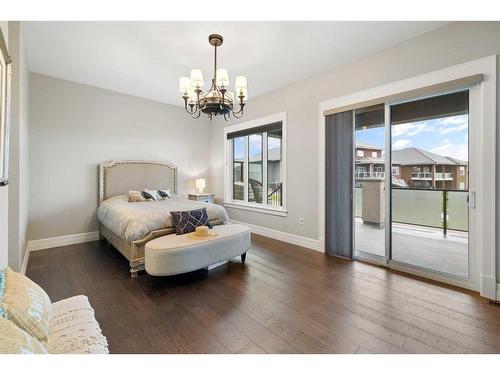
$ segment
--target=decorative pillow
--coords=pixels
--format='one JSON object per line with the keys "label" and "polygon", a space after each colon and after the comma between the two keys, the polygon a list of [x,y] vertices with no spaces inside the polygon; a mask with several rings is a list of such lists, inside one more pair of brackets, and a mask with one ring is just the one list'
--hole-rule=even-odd
{"label": "decorative pillow", "polygon": [[129,202],[145,202],[146,200],[147,199],[143,197],[140,191],[129,191]]}
{"label": "decorative pillow", "polygon": [[194,232],[196,227],[201,226],[207,226],[210,228],[212,227],[209,221],[207,212],[205,207],[201,209],[199,209],[188,211],[172,211],[171,213],[174,223],[177,236],[178,235]]}
{"label": "decorative pillow", "polygon": [[43,289],[24,275],[13,271],[8,267],[4,270],[5,274],[5,289],[3,297],[0,303],[0,307],[4,309],[8,319],[32,336],[45,341],[47,337],[52,317],[52,307],[50,299]]}
{"label": "decorative pillow", "polygon": [[141,193],[142,196],[148,201],[152,200],[155,201],[157,200],[157,191],[153,190],[144,189]]}
{"label": "decorative pillow", "polygon": [[157,196],[159,199],[160,200],[170,199],[171,198],[171,194],[169,189],[166,189],[162,190],[158,190],[157,192]]}
{"label": "decorative pillow", "polygon": [[0,319],[0,354],[47,354],[47,348],[38,340],[35,337],[31,336],[12,322],[6,319]]}

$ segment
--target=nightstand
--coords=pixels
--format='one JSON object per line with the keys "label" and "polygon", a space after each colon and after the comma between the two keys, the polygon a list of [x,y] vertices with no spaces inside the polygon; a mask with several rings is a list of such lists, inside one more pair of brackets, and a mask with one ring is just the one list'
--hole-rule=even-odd
{"label": "nightstand", "polygon": [[199,201],[207,203],[214,203],[215,201],[215,194],[212,194],[205,193],[201,194],[188,194],[188,199],[196,201]]}

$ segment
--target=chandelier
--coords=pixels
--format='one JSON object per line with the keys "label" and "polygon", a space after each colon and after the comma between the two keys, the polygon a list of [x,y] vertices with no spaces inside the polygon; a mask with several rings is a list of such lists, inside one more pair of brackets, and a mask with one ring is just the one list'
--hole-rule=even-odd
{"label": "chandelier", "polygon": [[213,34],[209,36],[209,42],[214,48],[214,73],[209,91],[203,91],[204,81],[201,69],[192,69],[189,77],[180,77],[180,91],[184,100],[185,110],[194,118],[199,118],[202,112],[207,114],[210,120],[215,116],[222,115],[226,121],[231,117],[231,113],[236,118],[241,118],[243,114],[243,110],[247,100],[247,81],[245,76],[237,76],[235,80],[235,88],[236,96],[233,92],[228,91],[229,81],[228,71],[225,69],[217,69],[217,47],[221,46],[223,42],[222,36],[217,34]]}

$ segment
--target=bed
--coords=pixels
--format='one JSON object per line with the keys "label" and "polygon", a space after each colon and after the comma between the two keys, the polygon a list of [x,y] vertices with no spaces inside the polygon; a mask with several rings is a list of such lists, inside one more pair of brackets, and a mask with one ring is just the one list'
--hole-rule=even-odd
{"label": "bed", "polygon": [[[97,211],[99,226],[100,238],[105,239],[117,249],[129,261],[131,276],[136,277],[139,271],[144,270],[144,253],[146,243],[156,238],[175,233],[170,211],[178,211],[195,209],[205,207],[212,225],[221,225],[228,221],[227,213],[223,207],[215,204],[192,201],[177,195],[177,167],[170,162],[148,161],[116,160],[100,163],[100,170],[99,207]],[[173,195],[170,200],[148,202],[128,202],[128,191],[133,190],[141,190],[146,189],[169,189]]]}

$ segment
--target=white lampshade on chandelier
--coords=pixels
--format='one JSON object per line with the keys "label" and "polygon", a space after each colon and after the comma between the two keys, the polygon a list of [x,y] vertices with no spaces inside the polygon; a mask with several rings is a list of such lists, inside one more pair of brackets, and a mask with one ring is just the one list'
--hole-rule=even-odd
{"label": "white lampshade on chandelier", "polygon": [[245,76],[237,76],[235,80],[235,93],[228,91],[230,80],[227,69],[221,68],[217,69],[217,47],[221,46],[223,42],[223,37],[217,34],[213,34],[209,36],[209,42],[214,48],[214,73],[209,90],[203,92],[204,83],[203,74],[200,69],[192,69],[189,77],[180,77],[180,83],[179,88],[184,100],[186,111],[194,118],[199,118],[202,113],[208,114],[209,120],[218,115],[223,115],[226,122],[232,114],[235,118],[241,118],[248,97],[247,90],[247,81]]}

